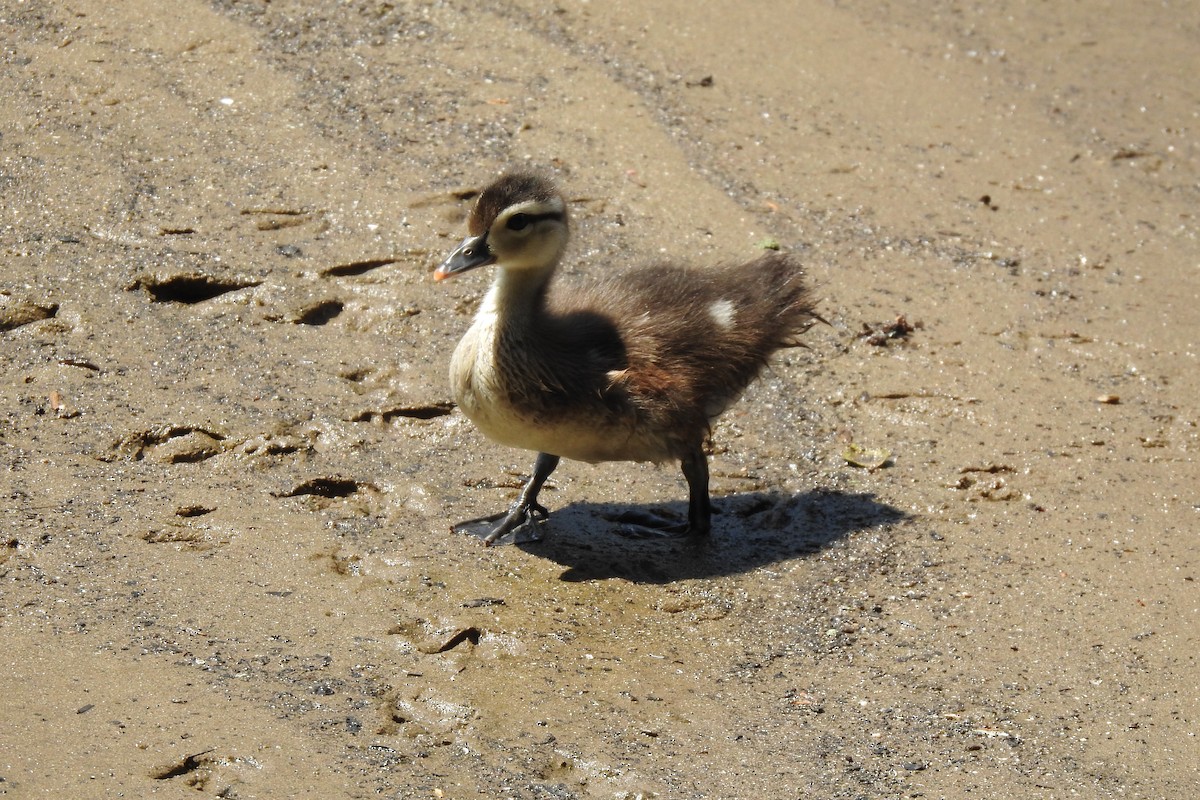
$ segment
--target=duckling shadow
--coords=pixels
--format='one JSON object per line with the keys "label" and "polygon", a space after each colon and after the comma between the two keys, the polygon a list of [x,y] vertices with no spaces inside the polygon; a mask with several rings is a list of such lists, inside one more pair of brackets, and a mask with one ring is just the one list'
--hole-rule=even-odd
{"label": "duckling shadow", "polygon": [[[765,565],[821,552],[855,532],[904,521],[909,515],[866,494],[817,490],[793,495],[765,492],[741,494],[717,499],[713,535],[700,541],[676,539],[631,539],[619,534],[620,523],[608,521],[631,507],[627,504],[581,502],[552,511],[544,539],[517,544],[522,549],[567,567],[560,579],[569,581],[622,578],[639,583],[662,584],[684,579],[725,576],[748,572]],[[683,518],[687,504],[653,505],[654,510],[662,508]],[[634,510],[651,511],[645,505]]]}

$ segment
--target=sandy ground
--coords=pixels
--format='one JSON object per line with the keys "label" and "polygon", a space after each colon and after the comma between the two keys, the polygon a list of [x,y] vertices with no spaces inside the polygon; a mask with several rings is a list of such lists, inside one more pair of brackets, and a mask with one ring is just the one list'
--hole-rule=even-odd
{"label": "sandy ground", "polygon": [[[1189,4],[714,2],[129,2],[0,2],[0,494],[0,795],[15,797],[874,798],[878,797],[1179,798],[1200,793],[1198,624],[1200,246],[1200,14]],[[428,272],[461,235],[468,195],[507,166],[530,163],[555,173],[569,193],[577,231],[564,280],[664,255],[697,263],[747,259],[771,243],[806,260],[830,324],[810,332],[811,350],[787,352],[715,430],[716,531],[706,548],[626,540],[603,517],[628,505],[681,509],[685,490],[674,466],[563,464],[544,497],[555,510],[545,542],[489,550],[447,524],[504,507],[533,461],[482,439],[452,406],[444,372],[488,275],[433,285]],[[843,457],[850,445],[892,453],[884,468],[857,469]]]}

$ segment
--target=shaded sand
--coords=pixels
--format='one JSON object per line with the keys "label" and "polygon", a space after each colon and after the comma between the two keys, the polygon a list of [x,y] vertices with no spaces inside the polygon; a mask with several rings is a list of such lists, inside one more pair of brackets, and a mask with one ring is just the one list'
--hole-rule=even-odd
{"label": "shaded sand", "polygon": [[[0,4],[0,372],[0,520],[0,795],[16,797],[866,797],[1179,798],[1199,790],[1197,629],[1200,270],[1196,210],[1200,205],[1200,15],[1190,6],[1089,7],[1056,4],[602,3],[54,3]],[[452,406],[444,371],[488,276],[434,286],[427,273],[460,236],[469,193],[510,164],[552,169],[567,188],[578,230],[564,281],[625,261],[677,257],[698,263],[750,258],[767,242],[803,257],[824,299],[809,351],[788,351],[715,430],[716,531],[707,549],[624,540],[604,517],[630,505],[681,510],[685,490],[675,467],[563,464],[543,498],[555,510],[546,542],[488,550],[447,532],[448,523],[504,507],[533,458],[483,441]],[[841,457],[850,445],[892,453],[887,467],[864,471]]]}

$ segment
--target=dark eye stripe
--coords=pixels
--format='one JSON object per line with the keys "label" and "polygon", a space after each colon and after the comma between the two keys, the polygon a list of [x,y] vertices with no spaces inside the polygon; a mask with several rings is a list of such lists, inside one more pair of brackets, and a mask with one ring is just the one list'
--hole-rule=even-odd
{"label": "dark eye stripe", "polygon": [[563,217],[563,212],[549,212],[538,214],[522,213],[513,214],[506,222],[506,227],[512,230],[521,230],[529,225],[544,220],[551,219],[562,221]]}

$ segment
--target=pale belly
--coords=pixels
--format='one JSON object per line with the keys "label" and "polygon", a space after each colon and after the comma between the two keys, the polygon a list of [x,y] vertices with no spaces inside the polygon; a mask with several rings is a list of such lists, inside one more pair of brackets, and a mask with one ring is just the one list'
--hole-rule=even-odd
{"label": "pale belly", "polygon": [[476,391],[477,387],[466,387],[457,399],[460,409],[488,439],[504,445],[555,455],[570,459],[593,463],[605,461],[663,461],[672,458],[665,443],[639,436],[634,425],[602,424],[599,420],[576,417],[564,419],[533,419],[518,413],[505,402],[498,402],[495,395],[489,396]]}
{"label": "pale belly", "polygon": [[673,458],[667,442],[640,429],[635,418],[606,418],[586,409],[554,415],[542,413],[539,417],[512,406],[488,355],[492,343],[489,329],[476,327],[458,344],[451,363],[451,383],[456,401],[462,411],[488,439],[505,445],[592,463],[607,461],[665,461]]}

